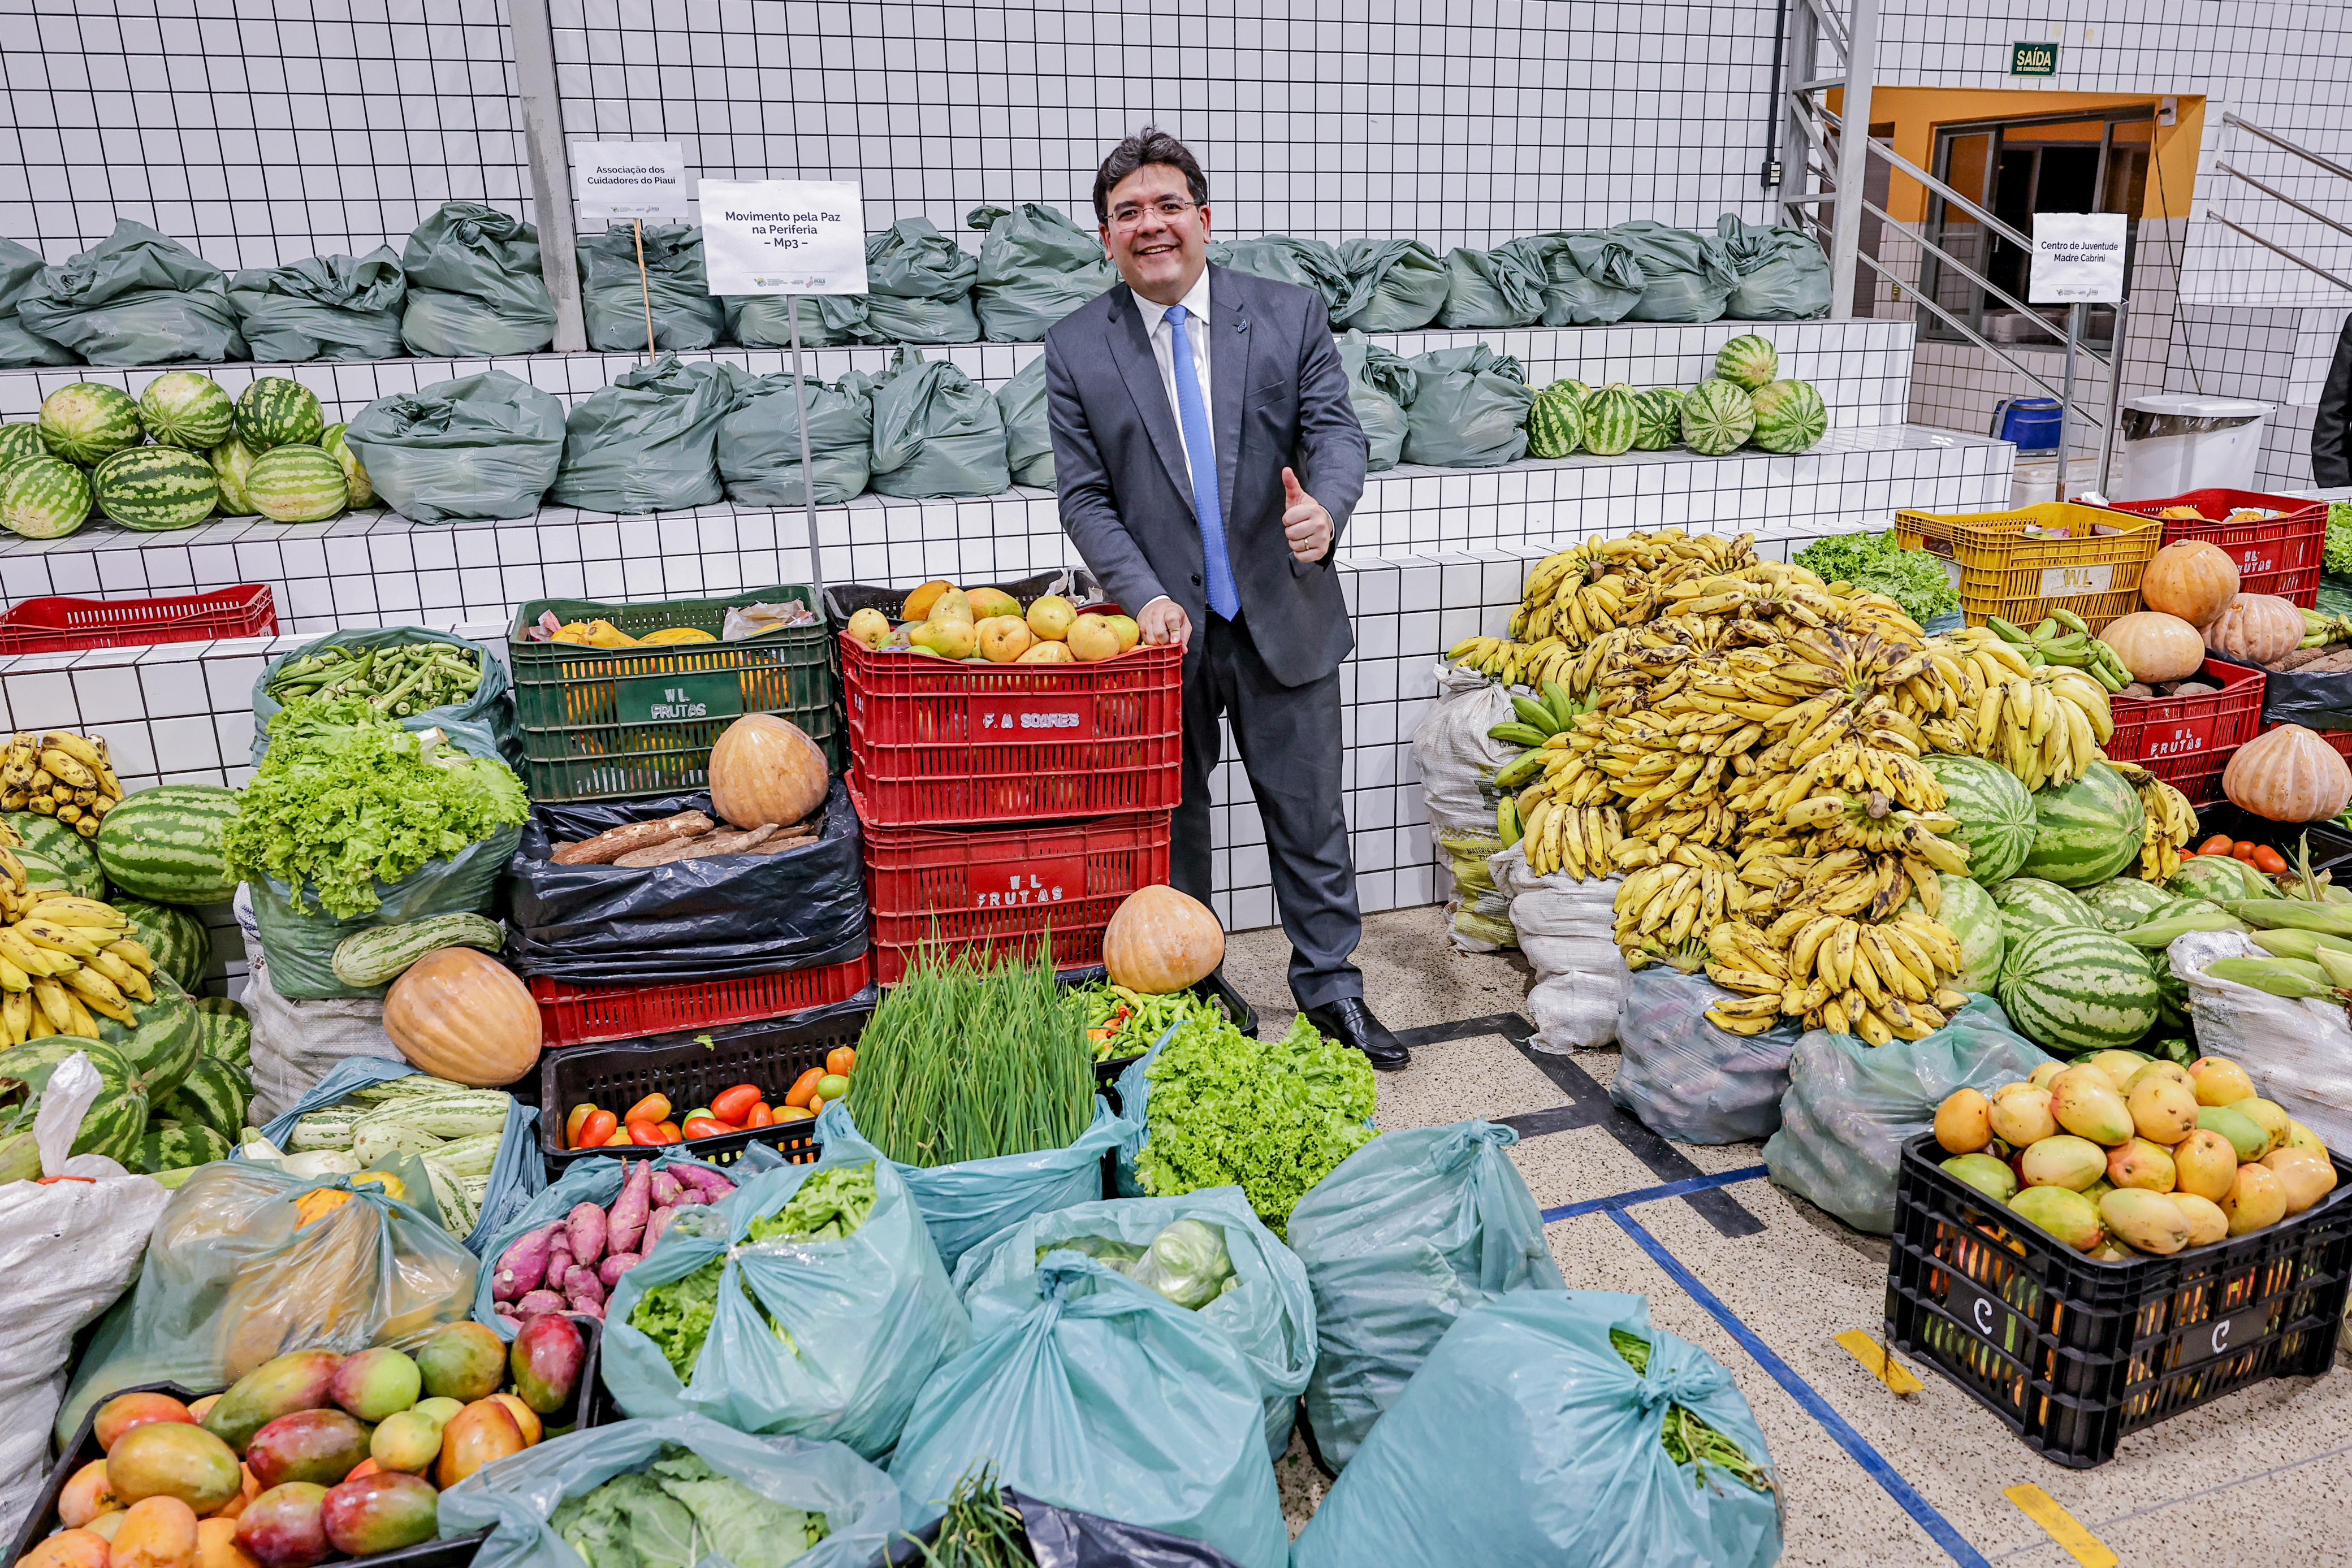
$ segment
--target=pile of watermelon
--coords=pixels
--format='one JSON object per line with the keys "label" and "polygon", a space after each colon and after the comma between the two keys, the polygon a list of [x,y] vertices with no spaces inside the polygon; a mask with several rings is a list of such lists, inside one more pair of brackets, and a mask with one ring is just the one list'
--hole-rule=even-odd
{"label": "pile of watermelon", "polygon": [[0,525],[26,538],[54,538],[75,533],[95,512],[138,532],[189,528],[213,516],[258,515],[278,522],[320,522],[374,500],[365,471],[343,440],[344,424],[329,425],[316,394],[288,377],[259,377],[236,399],[203,372],[181,370],[157,375],[136,399],[114,385],[87,382],[63,386],[44,400],[37,423],[0,425]]}
{"label": "pile of watermelon", "polygon": [[1817,390],[1806,381],[1779,378],[1778,350],[1760,335],[1744,334],[1727,344],[1717,356],[1714,374],[1688,392],[1667,388],[1639,391],[1622,382],[1597,389],[1572,378],[1558,381],[1536,393],[1528,422],[1529,456],[1561,458],[1579,451],[1613,456],[1630,450],[1664,450],[1679,442],[1697,455],[1726,455],[1748,445],[1774,455],[1801,453],[1820,443],[1827,429],[1826,409]]}

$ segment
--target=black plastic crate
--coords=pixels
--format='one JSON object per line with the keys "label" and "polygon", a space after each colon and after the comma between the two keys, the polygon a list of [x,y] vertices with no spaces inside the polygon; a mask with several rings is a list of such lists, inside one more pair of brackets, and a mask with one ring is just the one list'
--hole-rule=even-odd
{"label": "black plastic crate", "polygon": [[[1256,1037],[1260,1022],[1255,1009],[1225,979],[1220,968],[1201,983],[1187,988],[1195,995],[1220,1004],[1241,1034]],[[1115,1111],[1119,1109],[1114,1082],[1127,1069],[1140,1058],[1140,1054],[1096,1061],[1096,1080],[1108,1094]],[[1055,978],[1067,988],[1105,980],[1108,972],[1100,966],[1058,973]]]}
{"label": "black plastic crate", "polygon": [[2111,1264],[2089,1259],[1938,1167],[1944,1153],[1929,1133],[1911,1140],[1902,1152],[1885,1310],[1888,1341],[1938,1371],[1999,1416],[2042,1458],[2069,1468],[2088,1469],[2111,1459],[2122,1437],[2194,1406],[2273,1377],[2317,1375],[2332,1365],[2352,1277],[2352,1164],[2333,1155],[2340,1185],[2312,1208],[2263,1230],[2162,1257],[2137,1257]]}
{"label": "black plastic crate", "polygon": [[[540,1065],[541,1147],[550,1182],[559,1179],[572,1163],[595,1155],[649,1156],[661,1151],[649,1146],[568,1149],[563,1146],[564,1125],[572,1106],[589,1100],[617,1116],[648,1093],[664,1093],[679,1111],[707,1103],[709,1097],[736,1083],[754,1081],[768,1093],[782,1096],[803,1071],[820,1066],[833,1049],[856,1044],[874,1007],[863,1000],[784,1019],[625,1043],[570,1046],[542,1053]],[[667,1145],[713,1166],[733,1165],[753,1143],[768,1144],[792,1163],[812,1163],[817,1155],[813,1118]]]}
{"label": "black plastic crate", "polygon": [[2300,847],[2307,836],[2311,870],[2335,870],[2336,883],[2352,886],[2352,833],[2330,820],[2305,823],[2284,823],[2255,816],[2234,804],[2224,801],[2198,808],[2199,829],[2189,848],[2193,849],[2218,833],[2274,848],[2294,869]]}

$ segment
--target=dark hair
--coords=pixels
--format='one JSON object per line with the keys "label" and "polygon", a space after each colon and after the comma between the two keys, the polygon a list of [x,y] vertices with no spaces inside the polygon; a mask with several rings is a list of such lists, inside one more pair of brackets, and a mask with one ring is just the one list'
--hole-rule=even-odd
{"label": "dark hair", "polygon": [[1098,223],[1108,224],[1108,195],[1120,183],[1144,166],[1160,163],[1178,170],[1184,177],[1193,202],[1205,205],[1210,198],[1207,182],[1196,158],[1181,141],[1155,126],[1148,126],[1120,141],[1100,166],[1093,188],[1093,202]]}

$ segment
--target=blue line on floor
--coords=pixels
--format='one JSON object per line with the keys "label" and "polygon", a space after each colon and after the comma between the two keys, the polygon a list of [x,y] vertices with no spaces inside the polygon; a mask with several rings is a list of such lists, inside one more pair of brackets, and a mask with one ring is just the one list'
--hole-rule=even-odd
{"label": "blue line on floor", "polygon": [[1685,1265],[1621,1206],[1604,1210],[1676,1283],[1714,1318],[1920,1526],[1962,1568],[1990,1568],[1988,1561],[1931,1505],[1816,1391],[1758,1336]]}
{"label": "blue line on floor", "polygon": [[1766,1166],[1760,1166],[1730,1172],[1701,1176],[1598,1198],[1585,1200],[1543,1211],[1541,1218],[1546,1224],[1594,1212],[1621,1209],[1630,1205],[1674,1198],[1765,1176],[1768,1173]]}

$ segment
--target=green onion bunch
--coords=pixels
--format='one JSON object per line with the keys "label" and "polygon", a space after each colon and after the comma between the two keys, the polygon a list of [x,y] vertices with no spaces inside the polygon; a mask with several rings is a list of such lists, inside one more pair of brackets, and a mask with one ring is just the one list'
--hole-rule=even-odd
{"label": "green onion bunch", "polygon": [[[1734,1440],[1681,1405],[1669,1405],[1662,1435],[1662,1446],[1676,1466],[1696,1466],[1703,1482],[1704,1467],[1711,1465],[1727,1471],[1732,1477],[1757,1492],[1774,1490],[1769,1469],[1746,1453]],[[1609,1332],[1613,1349],[1638,1374],[1645,1374],[1650,1350],[1649,1343],[1628,1331],[1613,1327]]]}

